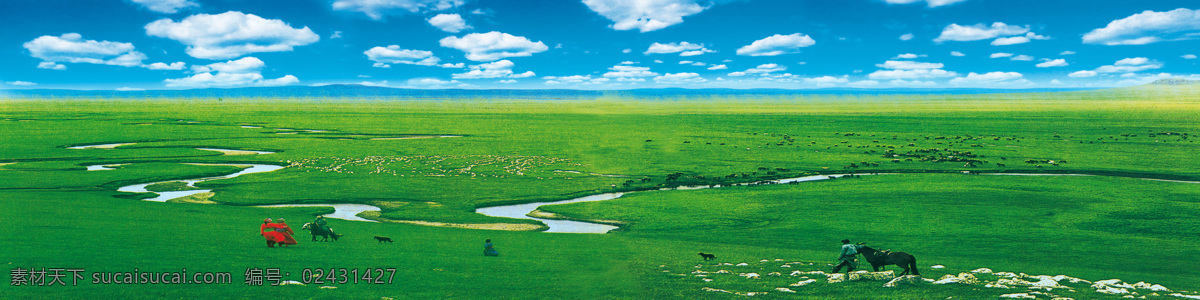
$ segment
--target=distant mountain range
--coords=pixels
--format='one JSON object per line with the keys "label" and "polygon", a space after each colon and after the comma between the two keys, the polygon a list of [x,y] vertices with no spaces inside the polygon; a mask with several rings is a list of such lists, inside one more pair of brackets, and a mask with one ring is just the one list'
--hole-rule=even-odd
{"label": "distant mountain range", "polygon": [[[841,88],[811,89],[694,89],[672,88],[617,90],[528,89],[407,89],[347,84],[340,85],[193,89],[187,90],[149,90],[127,91],[99,90],[29,89],[19,90],[0,90],[0,95],[18,98],[138,98],[307,98],[315,99],[328,98],[395,99],[454,99],[487,98],[551,100],[562,99],[591,99],[608,96],[622,97],[669,98],[703,96],[731,96],[844,95],[939,94],[978,94],[1001,93],[1052,92],[1090,90],[1086,88],[993,89],[977,88],[929,89],[863,89]],[[1163,79],[1152,84],[1176,84],[1174,80]]]}

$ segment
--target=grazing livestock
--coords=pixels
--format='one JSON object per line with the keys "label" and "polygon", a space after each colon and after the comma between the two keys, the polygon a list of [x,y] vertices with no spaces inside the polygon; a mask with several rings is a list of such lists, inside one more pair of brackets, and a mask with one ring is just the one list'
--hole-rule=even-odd
{"label": "grazing livestock", "polygon": [[910,272],[914,275],[920,275],[916,263],[915,256],[904,252],[893,252],[879,251],[864,245],[857,250],[872,266],[877,273],[880,267],[888,265],[896,265],[901,267],[904,271],[899,274],[900,277],[909,274]]}

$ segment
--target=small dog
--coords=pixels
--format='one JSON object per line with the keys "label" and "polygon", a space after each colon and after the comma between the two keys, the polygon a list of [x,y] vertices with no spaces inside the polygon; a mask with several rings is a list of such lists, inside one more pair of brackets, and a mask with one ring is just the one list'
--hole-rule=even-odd
{"label": "small dog", "polygon": [[393,243],[393,240],[388,237],[378,236],[374,236],[374,238],[380,243],[387,241],[385,242]]}
{"label": "small dog", "polygon": [[713,254],[699,253],[699,254],[703,259],[707,261],[710,260],[715,259],[715,255]]}

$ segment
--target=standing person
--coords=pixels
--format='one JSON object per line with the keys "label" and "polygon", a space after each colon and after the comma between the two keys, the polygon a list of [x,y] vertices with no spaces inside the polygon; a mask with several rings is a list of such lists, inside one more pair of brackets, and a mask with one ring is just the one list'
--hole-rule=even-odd
{"label": "standing person", "polygon": [[850,240],[844,239],[842,243],[839,260],[839,264],[834,267],[833,273],[837,273],[844,266],[848,266],[847,273],[854,271],[856,267],[856,255],[858,254],[858,250],[863,246],[859,245],[850,244]]}
{"label": "standing person", "polygon": [[282,234],[276,231],[279,225],[272,223],[272,219],[266,218],[260,228],[260,233],[266,240],[267,244],[269,248],[274,248],[276,243],[282,243],[285,239]]}
{"label": "standing person", "polygon": [[299,244],[292,236],[294,233],[292,229],[285,222],[285,218],[279,218],[276,222],[276,226],[275,231],[281,235],[283,239],[277,242],[282,246]]}
{"label": "standing person", "polygon": [[490,239],[486,239],[485,242],[485,247],[484,252],[485,256],[497,256],[499,255],[497,251],[494,248],[493,244],[492,244]]}

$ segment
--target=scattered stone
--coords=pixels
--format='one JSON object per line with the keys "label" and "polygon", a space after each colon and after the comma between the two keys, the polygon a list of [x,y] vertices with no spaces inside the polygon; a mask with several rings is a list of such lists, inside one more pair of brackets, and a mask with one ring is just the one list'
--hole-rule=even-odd
{"label": "scattered stone", "polygon": [[1079,283],[1081,282],[1089,284],[1093,282],[1077,278],[1075,278],[1064,275],[1057,275],[1052,278],[1057,281],[1068,280],[1069,283]]}
{"label": "scattered stone", "polygon": [[827,279],[829,284],[830,283],[836,283],[840,282],[845,281],[846,277],[845,274],[836,273],[834,274],[829,274]]}
{"label": "scattered stone", "polygon": [[735,266],[748,266],[748,263],[740,263]]}
{"label": "scattered stone", "polygon": [[942,265],[941,265],[936,265],[929,267],[932,269],[942,269],[946,267]]}
{"label": "scattered stone", "polygon": [[718,274],[731,274],[731,272],[727,270],[718,270],[718,271],[714,273]]}
{"label": "scattered stone", "polygon": [[760,275],[756,273],[742,273],[738,275],[744,277],[745,277],[748,279],[759,279]]}
{"label": "scattered stone", "polygon": [[1000,277],[1015,278],[1019,278],[1020,276],[1016,274],[1009,272],[997,272],[992,274]]}
{"label": "scattered stone", "polygon": [[814,279],[809,279],[807,280],[803,280],[793,284],[790,284],[790,286],[803,286],[816,282],[816,280]]}
{"label": "scattered stone", "polygon": [[321,286],[320,289],[335,289],[338,287],[334,286]]}
{"label": "scattered stone", "polygon": [[1012,287],[996,283],[992,283],[990,282],[985,285],[986,288],[993,288],[1008,289]]}
{"label": "scattered stone", "polygon": [[901,285],[915,285],[927,282],[919,276],[915,275],[904,275],[906,276],[897,277],[886,283],[882,286],[887,288],[894,287]]}
{"label": "scattered stone", "polygon": [[1123,282],[1119,279],[1111,279],[1107,280],[1103,280],[1094,282],[1090,287],[1097,289],[1101,289],[1107,287],[1112,287],[1126,289],[1131,289],[1135,288],[1134,286]]}
{"label": "scattered stone", "polygon": [[1191,299],[1200,299],[1200,295],[1184,295],[1180,293],[1172,293],[1174,294],[1169,294],[1169,296],[1184,298]]}
{"label": "scattered stone", "polygon": [[731,292],[726,290],[710,288],[709,287],[705,287],[701,289],[704,291],[716,292],[729,293],[733,293]]}
{"label": "scattered stone", "polygon": [[789,275],[792,276],[799,276],[806,273],[796,270],[798,271],[794,271]]}
{"label": "scattered stone", "polygon": [[957,276],[951,275],[946,275],[932,283],[935,284],[947,284],[951,283],[968,284],[977,284],[978,280],[973,274],[969,273],[961,273]]}
{"label": "scattered stone", "polygon": [[706,278],[701,279],[705,282],[710,282],[713,280],[708,278]]}
{"label": "scattered stone", "polygon": [[787,288],[779,287],[781,288],[776,288],[777,291],[791,293],[796,293],[795,291],[788,288]]}
{"label": "scattered stone", "polygon": [[1116,295],[1117,294],[1128,294],[1129,292],[1127,289],[1123,288],[1118,288],[1109,286],[1105,286],[1096,290],[1099,293],[1112,294]]}
{"label": "scattered stone", "polygon": [[987,268],[981,268],[973,270],[972,269],[971,273],[975,273],[988,274],[992,273],[992,270]]}
{"label": "scattered stone", "polygon": [[767,274],[769,276],[780,276],[783,275],[779,272],[772,272]]}
{"label": "scattered stone", "polygon": [[888,271],[880,272],[876,272],[858,271],[849,273],[847,280],[853,281],[864,280],[881,281],[885,281],[892,280],[895,276],[894,271]]}
{"label": "scattered stone", "polygon": [[790,265],[786,265],[786,264],[779,267],[784,268],[791,268],[791,266]]}
{"label": "scattered stone", "polygon": [[1037,297],[1033,295],[1031,295],[1027,293],[1016,293],[1012,294],[1004,294],[999,296],[1001,298],[1024,299],[1036,299]]}

